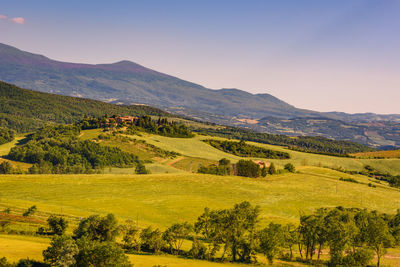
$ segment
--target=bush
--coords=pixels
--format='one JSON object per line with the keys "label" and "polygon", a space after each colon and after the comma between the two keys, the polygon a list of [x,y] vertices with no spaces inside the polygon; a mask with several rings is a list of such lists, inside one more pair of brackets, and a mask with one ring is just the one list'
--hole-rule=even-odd
{"label": "bush", "polygon": [[201,165],[198,170],[198,173],[208,174],[221,175],[229,175],[230,173],[230,169],[231,163],[230,165],[230,160],[224,158],[219,161],[219,165],[211,165],[207,167]]}
{"label": "bush", "polygon": [[192,247],[189,253],[190,256],[196,259],[201,259],[203,260],[207,258],[207,249],[205,245],[200,241],[196,238],[194,238],[192,243]]}
{"label": "bush", "polygon": [[238,177],[239,176],[250,177],[255,178],[260,176],[261,170],[259,165],[255,163],[251,160],[239,160],[239,161],[236,165],[236,169]]}
{"label": "bush", "polygon": [[295,166],[293,164],[289,163],[285,165],[284,168],[286,170],[289,172],[293,172],[291,173],[295,172]]}
{"label": "bush", "polygon": [[1,258],[0,259],[0,267],[12,267],[13,265],[9,262],[8,262],[7,258],[3,257]]}
{"label": "bush", "polygon": [[338,179],[341,181],[343,181],[355,183],[360,183],[358,181],[352,178],[342,178],[342,177]]}
{"label": "bush", "polygon": [[68,226],[68,221],[62,217],[57,217],[53,215],[51,215],[48,219],[47,221],[49,226],[52,233],[56,235],[63,235],[65,232]]}
{"label": "bush", "polygon": [[370,261],[374,258],[374,254],[371,250],[363,248],[359,248],[361,249],[358,249],[354,252],[349,252],[343,259],[343,266],[348,267],[362,267],[367,266]]}
{"label": "bush", "polygon": [[7,161],[2,161],[4,162],[0,163],[0,174],[10,174],[14,173],[14,169],[11,164]]}
{"label": "bush", "polygon": [[271,163],[268,169],[268,174],[272,175],[277,173],[277,171],[274,163]]}
{"label": "bush", "polygon": [[24,217],[27,217],[32,215],[37,211],[37,207],[34,205],[32,206],[26,210],[23,214]]}
{"label": "bush", "polygon": [[10,142],[14,139],[15,135],[15,132],[13,130],[1,127],[0,128],[0,145],[6,143]]}
{"label": "bush", "polygon": [[211,140],[205,140],[203,141],[218,149],[231,154],[242,157],[257,157],[261,158],[280,159],[286,159],[291,158],[289,154],[285,152],[277,151],[264,148],[257,146],[247,144],[245,141],[236,142],[234,141],[225,141],[215,140],[209,139]]}
{"label": "bush", "polygon": [[144,164],[140,162],[138,162],[136,167],[135,170],[136,174],[149,174],[150,172],[151,171],[147,170]]}
{"label": "bush", "polygon": [[34,260],[28,259],[21,259],[17,264],[16,266],[19,267],[49,267],[51,266],[45,263]]}

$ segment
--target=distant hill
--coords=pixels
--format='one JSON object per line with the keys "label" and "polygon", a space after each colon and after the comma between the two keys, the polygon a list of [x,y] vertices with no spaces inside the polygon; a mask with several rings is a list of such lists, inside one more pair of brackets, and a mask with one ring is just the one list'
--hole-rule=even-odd
{"label": "distant hill", "polygon": [[134,103],[147,104],[169,109],[178,113],[189,114],[181,111],[187,109],[197,112],[205,112],[211,115],[231,117],[245,117],[260,118],[266,116],[271,116],[283,118],[301,116],[313,116],[316,112],[298,109],[269,94],[252,94],[236,89],[228,89],[214,90],[155,71],[129,61],[123,61],[112,64],[100,64],[96,65],[68,63],[55,61],[43,56],[22,51],[8,45],[0,44],[0,80],[15,84],[21,87],[44,92],[95,99],[108,102],[130,104]]}
{"label": "distant hill", "polygon": [[4,126],[22,132],[26,132],[31,131],[40,127],[47,123],[72,123],[81,119],[85,116],[102,116],[106,114],[111,115],[115,114],[122,115],[148,115],[169,116],[169,114],[159,109],[143,105],[125,106],[106,103],[99,101],[38,92],[20,88],[16,86],[0,81],[0,127]]}
{"label": "distant hill", "polygon": [[315,118],[304,118],[280,119],[273,117],[266,117],[257,121],[257,124],[253,125],[253,128],[271,133],[295,136],[303,135],[308,136],[321,136],[338,140],[350,140],[355,142],[385,149],[392,149],[400,146],[400,123],[395,121],[377,120],[371,120],[365,115],[362,119],[351,122],[323,117]]}

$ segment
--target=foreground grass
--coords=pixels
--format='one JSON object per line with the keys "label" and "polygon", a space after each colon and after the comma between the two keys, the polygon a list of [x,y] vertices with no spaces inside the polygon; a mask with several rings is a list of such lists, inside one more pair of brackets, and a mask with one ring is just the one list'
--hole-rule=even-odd
{"label": "foreground grass", "polygon": [[5,257],[11,262],[16,262],[22,259],[26,259],[26,258],[38,260],[43,260],[42,251],[48,247],[49,241],[48,239],[36,237],[24,236],[4,235],[0,235],[0,258]]}
{"label": "foreground grass", "polygon": [[[0,235],[0,257],[6,257],[11,262],[17,262],[21,259],[25,259],[27,258],[41,261],[43,260],[42,251],[48,247],[50,242],[49,238],[26,236],[4,235]],[[170,255],[136,255],[128,254],[129,260],[133,263],[135,267],[150,267],[158,265],[172,267],[180,266],[185,267],[235,267],[255,266],[256,265],[243,264],[225,263],[211,262],[200,260],[188,259]],[[400,266],[400,249],[389,249],[387,254],[382,260],[382,266]],[[291,262],[287,262],[277,259],[272,266],[275,267],[291,267],[309,266],[301,263]],[[259,254],[257,266],[268,266],[265,257]],[[327,255],[323,255],[324,260],[328,260]]]}
{"label": "foreground grass", "polygon": [[[136,267],[150,267],[159,265],[163,266],[174,267],[180,266],[178,267],[235,267],[256,266],[252,264],[224,263],[210,262],[202,260],[197,260],[181,258],[168,255],[129,255],[130,260],[134,265]],[[300,263],[286,263],[278,260],[272,265],[267,265],[265,261],[263,260],[257,264],[257,266],[262,265],[266,266],[279,267],[288,267],[307,266]]]}
{"label": "foreground grass", "polygon": [[[11,262],[17,262],[21,259],[26,259],[26,258],[43,261],[42,251],[46,249],[49,246],[50,240],[46,238],[25,236],[4,235],[0,235],[0,257],[6,257]],[[168,255],[136,255],[128,254],[129,260],[133,263],[135,267],[151,267],[157,265],[172,267],[178,266],[189,267],[231,267],[235,266],[240,267],[249,266],[249,265],[242,264],[220,263],[189,259]],[[286,264],[278,262],[272,266],[304,266],[296,263]]]}

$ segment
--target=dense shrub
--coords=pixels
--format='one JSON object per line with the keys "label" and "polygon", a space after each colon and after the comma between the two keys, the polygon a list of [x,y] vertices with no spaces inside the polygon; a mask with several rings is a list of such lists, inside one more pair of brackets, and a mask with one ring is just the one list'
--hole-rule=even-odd
{"label": "dense shrub", "polygon": [[132,124],[128,129],[128,132],[135,133],[139,130],[151,133],[169,137],[188,138],[195,136],[184,124],[179,124],[174,121],[170,121],[166,118],[159,118],[158,120],[154,120],[149,116],[143,116],[134,120]]}
{"label": "dense shrub", "polygon": [[214,165],[207,166],[203,166],[201,165],[198,169],[198,173],[208,174],[221,175],[229,175],[231,172],[231,167],[230,160],[224,158],[220,160],[219,159],[218,165],[212,164]]}
{"label": "dense shrub", "polygon": [[259,158],[280,159],[289,159],[290,155],[286,152],[276,151],[248,144],[244,141],[234,142],[236,141],[223,141],[215,140],[209,139],[211,140],[203,140],[207,143],[216,148],[220,150],[237,156],[244,157],[255,157]]}
{"label": "dense shrub", "polygon": [[238,176],[250,177],[255,178],[260,176],[261,172],[260,166],[252,161],[253,160],[239,160],[239,161],[236,165],[236,171]]}
{"label": "dense shrub", "polygon": [[5,143],[10,142],[14,139],[15,135],[15,132],[13,130],[1,127],[0,128],[0,145]]}

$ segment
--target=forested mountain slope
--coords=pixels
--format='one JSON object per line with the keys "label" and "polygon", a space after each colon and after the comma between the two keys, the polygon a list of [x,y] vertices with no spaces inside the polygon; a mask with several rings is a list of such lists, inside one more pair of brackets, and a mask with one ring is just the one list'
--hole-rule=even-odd
{"label": "forested mountain slope", "polygon": [[106,103],[98,101],[80,98],[63,96],[39,92],[23,89],[13,85],[6,83],[0,81],[0,127],[6,127],[17,130],[19,132],[28,132],[42,126],[46,123],[70,123],[77,122],[85,116],[93,116],[98,117],[106,114],[111,115],[115,114],[122,115],[151,115],[168,116],[168,113],[152,107],[141,105],[125,106]]}

